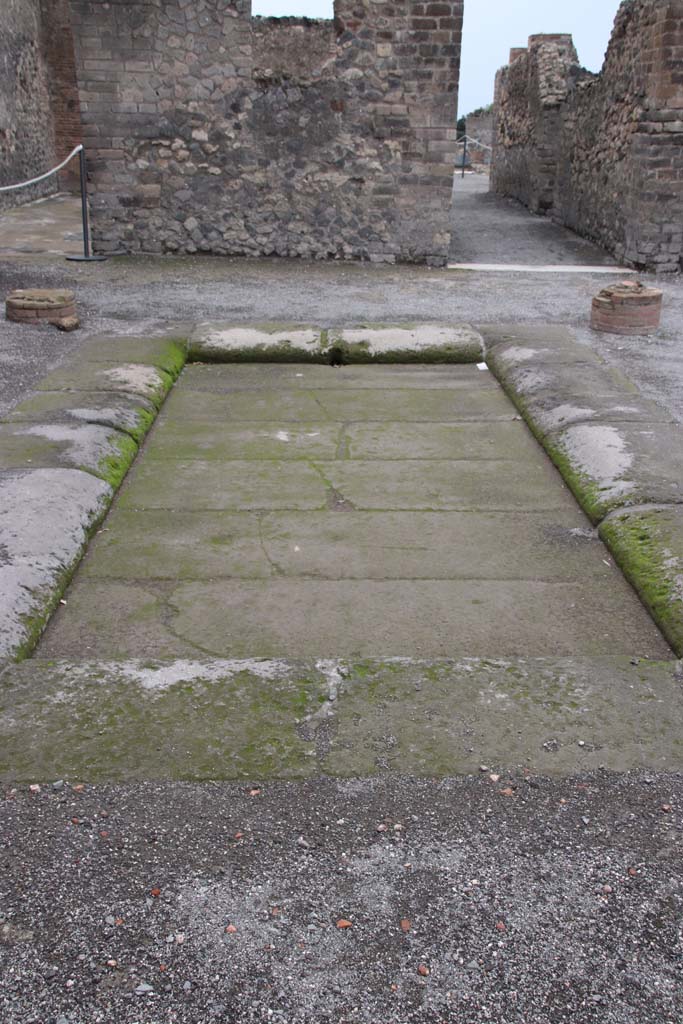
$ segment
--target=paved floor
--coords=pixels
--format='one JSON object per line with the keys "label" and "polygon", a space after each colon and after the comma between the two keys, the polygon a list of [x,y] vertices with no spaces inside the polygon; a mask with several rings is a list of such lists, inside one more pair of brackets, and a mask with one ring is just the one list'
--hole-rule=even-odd
{"label": "paved floor", "polygon": [[489,191],[489,177],[484,174],[466,174],[464,178],[456,174],[454,181],[453,204],[453,231],[450,257],[453,262],[464,263],[505,264],[606,266],[616,263],[603,249],[555,223],[547,217],[533,215],[517,201],[499,196]]}
{"label": "paved floor", "polygon": [[195,656],[284,658],[616,655],[668,657],[668,648],[579,512],[574,500],[490,373],[471,366],[334,368],[293,364],[265,366],[218,365],[190,366],[183,372],[95,544],[40,645],[39,656],[109,658]]}
{"label": "paved floor", "polygon": [[83,241],[80,196],[62,193],[41,198],[6,211],[0,217],[0,255],[41,254],[68,255],[83,253]]}

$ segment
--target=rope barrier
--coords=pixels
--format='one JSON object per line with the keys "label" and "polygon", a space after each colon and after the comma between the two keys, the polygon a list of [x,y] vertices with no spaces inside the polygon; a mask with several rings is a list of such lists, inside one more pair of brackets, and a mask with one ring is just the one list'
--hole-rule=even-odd
{"label": "rope barrier", "polygon": [[92,255],[90,245],[90,229],[87,190],[87,171],[85,150],[83,145],[79,144],[72,151],[57,167],[35,178],[14,185],[0,186],[0,193],[26,187],[42,181],[61,170],[77,154],[79,159],[81,207],[83,238],[83,255],[66,255],[66,260],[85,261],[104,261],[107,257],[100,255]]}
{"label": "rope barrier", "polygon": [[79,144],[58,166],[35,178],[26,181],[11,185],[4,186],[0,186],[0,192],[5,192],[26,187],[40,182],[61,170],[74,156],[83,150],[83,145]]}
{"label": "rope barrier", "polygon": [[461,136],[455,141],[462,143],[466,139],[469,145],[475,146],[477,148],[492,150],[492,147],[472,137],[465,135],[466,136]]}

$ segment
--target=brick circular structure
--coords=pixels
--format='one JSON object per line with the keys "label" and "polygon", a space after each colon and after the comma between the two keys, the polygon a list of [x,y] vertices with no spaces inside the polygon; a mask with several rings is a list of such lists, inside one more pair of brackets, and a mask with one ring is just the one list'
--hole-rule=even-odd
{"label": "brick circular structure", "polygon": [[6,316],[8,320],[28,324],[52,323],[68,329],[74,320],[78,326],[75,298],[73,291],[54,289],[24,289],[12,291],[6,300]]}
{"label": "brick circular structure", "polygon": [[625,335],[649,335],[656,331],[660,323],[662,303],[662,290],[648,287],[637,281],[624,281],[604,289],[592,300],[591,327],[597,331]]}

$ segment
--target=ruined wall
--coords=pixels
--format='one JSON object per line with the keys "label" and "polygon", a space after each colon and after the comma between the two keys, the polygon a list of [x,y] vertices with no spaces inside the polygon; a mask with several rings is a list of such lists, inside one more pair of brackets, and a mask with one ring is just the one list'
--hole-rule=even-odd
{"label": "ruined wall", "polygon": [[[40,0],[3,0],[0,4],[0,185],[11,184],[36,176],[55,164],[54,139],[48,87],[48,73],[41,46]],[[55,179],[50,179],[47,183],[11,193],[0,193],[0,209],[4,209],[55,190]]]}
{"label": "ruined wall", "polygon": [[620,259],[663,271],[679,270],[683,253],[683,0],[636,0],[621,7],[600,76],[585,79],[570,93],[563,111],[563,130],[560,138],[558,178],[553,216],[577,231],[601,242]]}
{"label": "ruined wall", "polygon": [[494,105],[494,149],[491,173],[491,186],[494,191],[517,198],[536,213],[545,213],[553,208],[558,155],[557,148],[561,122],[561,107],[567,96],[577,59],[571,36],[564,35],[538,35],[530,37],[528,49],[517,49],[511,63],[500,71],[496,78]]}
{"label": "ruined wall", "polygon": [[459,0],[371,0],[338,0],[334,22],[306,22],[300,19],[251,19],[249,0],[72,0],[82,116],[92,169],[93,238],[99,251],[196,252],[231,254],[445,261],[449,240],[448,218],[455,151],[455,126],[463,1]]}
{"label": "ruined wall", "polygon": [[[470,139],[468,150],[473,164],[490,165],[491,160],[493,133],[493,111],[489,110],[478,114],[469,114],[466,118],[466,133]],[[471,140],[475,139],[484,145],[476,146]]]}
{"label": "ruined wall", "polygon": [[[576,59],[531,42],[528,51],[515,51],[515,59],[496,76],[492,189],[519,199],[536,212],[545,212],[582,235],[599,242],[619,258],[646,269],[666,271],[680,270],[683,252],[683,0],[626,0],[619,10],[602,72],[595,76],[580,68]],[[541,87],[541,59],[558,88],[551,98]]]}

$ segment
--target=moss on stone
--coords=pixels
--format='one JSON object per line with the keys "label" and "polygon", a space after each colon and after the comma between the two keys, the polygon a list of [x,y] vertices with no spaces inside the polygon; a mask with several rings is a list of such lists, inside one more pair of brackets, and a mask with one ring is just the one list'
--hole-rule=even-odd
{"label": "moss on stone", "polygon": [[541,428],[525,399],[516,390],[505,377],[505,373],[496,368],[495,364],[489,364],[489,367],[507,395],[515,406],[533,435],[546,452],[576,499],[593,524],[597,525],[610,510],[610,504],[605,498],[599,487],[592,478],[575,467],[564,449],[552,440],[551,436]]}
{"label": "moss on stone", "polygon": [[683,559],[672,554],[667,537],[667,511],[651,510],[646,512],[628,512],[614,515],[602,523],[599,529],[600,536],[611,552],[622,571],[634,587],[678,657],[683,657]]}
{"label": "moss on stone", "polygon": [[[129,436],[125,434],[119,434],[112,442],[114,451],[100,460],[96,473],[105,480],[115,491],[119,487],[128,470],[132,464],[138,452],[138,444]],[[86,469],[88,467],[80,467]]]}

